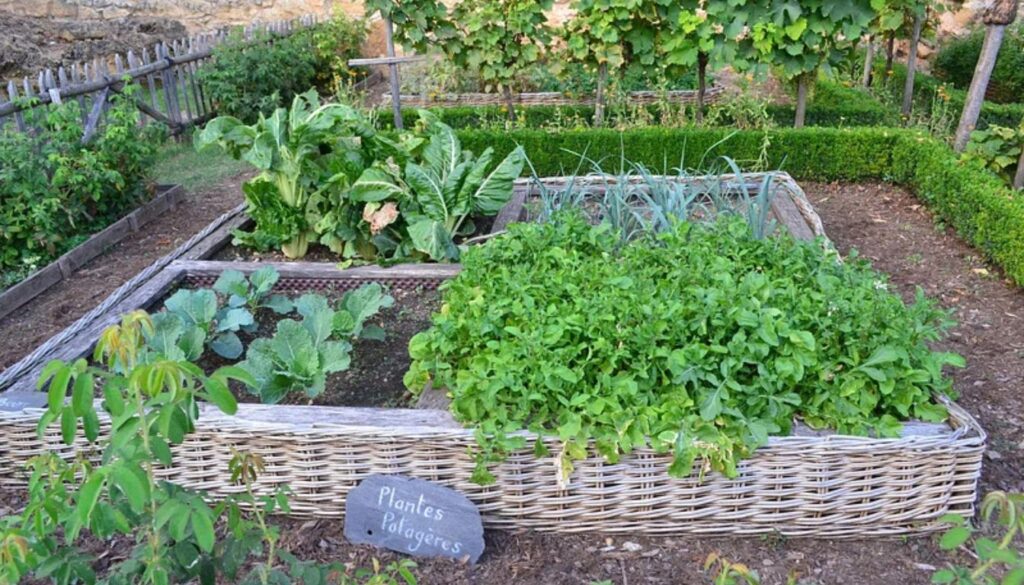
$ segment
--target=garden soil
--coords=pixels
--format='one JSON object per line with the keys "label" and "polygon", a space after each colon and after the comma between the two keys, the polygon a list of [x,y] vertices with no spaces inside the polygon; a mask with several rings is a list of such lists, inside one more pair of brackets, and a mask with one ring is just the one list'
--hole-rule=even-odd
{"label": "garden soil", "polygon": [[0,369],[8,367],[85,314],[120,286],[152,263],[173,250],[219,216],[242,202],[241,183],[251,175],[246,171],[219,184],[192,193],[174,210],[169,210],[147,225],[139,232],[131,235],[82,267],[68,279],[59,283],[0,321]]}
{"label": "garden soil", "polygon": [[131,17],[115,19],[52,18],[38,18],[14,15],[0,10],[0,80],[27,75],[32,79],[41,69],[88,61],[94,58],[112,58],[115,53],[125,53],[130,49],[137,51],[161,41],[169,42],[187,36],[186,28],[179,22],[166,19],[142,17]]}
{"label": "garden soil", "polygon": [[[855,185],[807,184],[802,185],[824,220],[827,233],[845,255],[854,247],[880,270],[891,275],[891,285],[909,300],[918,286],[951,310],[959,323],[942,347],[965,355],[968,367],[952,374],[963,405],[977,417],[990,434],[990,450],[985,459],[981,490],[1024,490],[1024,393],[1019,385],[1024,373],[1024,292],[1008,283],[971,248],[930,215],[912,195],[882,182]],[[703,562],[711,552],[756,569],[765,585],[793,583],[869,585],[882,584],[915,585],[929,583],[932,573],[952,558],[935,545],[936,537],[859,540],[789,539],[776,536],[735,538],[701,537],[647,538],[636,536],[571,535],[488,531],[485,555],[475,567],[441,560],[420,561],[416,572],[420,584],[587,584],[604,581],[618,585],[711,583],[712,576],[703,571]],[[386,563],[400,556],[381,550],[346,543],[341,520],[275,519],[283,527],[282,547],[305,559],[338,561],[366,567],[376,558]],[[4,322],[0,337],[8,341],[28,328],[26,320],[20,329]],[[102,564],[115,561],[125,548],[108,544]],[[16,508],[17,494],[0,494],[0,504]],[[97,299],[83,300],[79,303],[86,307]]]}

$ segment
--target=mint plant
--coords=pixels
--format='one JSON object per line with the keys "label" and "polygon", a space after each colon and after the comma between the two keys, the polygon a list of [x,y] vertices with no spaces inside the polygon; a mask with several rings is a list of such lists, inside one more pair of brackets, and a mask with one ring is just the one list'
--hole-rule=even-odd
{"label": "mint plant", "polygon": [[563,482],[591,446],[611,462],[641,446],[673,455],[669,472],[676,477],[716,471],[735,477],[738,463],[774,435],[787,435],[795,421],[854,435],[898,436],[903,420],[943,421],[948,413],[933,397],[953,393],[942,366],[963,366],[962,357],[928,349],[952,321],[920,292],[909,306],[889,290],[884,278],[853,254],[845,263],[819,242],[798,242],[787,236],[757,239],[744,219],[727,215],[708,225],[676,221],[675,229],[621,243],[608,224],[593,226],[571,210],[547,224],[512,224],[508,234],[463,254],[463,271],[445,286],[443,309],[432,317],[432,327],[409,341],[413,362],[404,380],[414,393],[429,384],[450,391],[454,417],[477,430],[477,481],[488,482],[487,464],[524,445],[519,430],[555,437],[562,443],[557,457]]}
{"label": "mint plant", "polygon": [[332,308],[325,297],[314,294],[303,295],[294,304],[302,320],[286,319],[278,322],[274,336],[268,339],[257,339],[251,343],[246,353],[246,359],[238,365],[251,374],[254,382],[249,388],[265,403],[276,403],[292,392],[304,391],[310,399],[319,396],[325,389],[328,374],[349,369],[352,347],[350,340],[358,338],[383,339],[384,331],[378,327],[366,325],[366,321],[384,308],[390,307],[395,300],[377,283],[371,283],[345,294],[336,308]]}

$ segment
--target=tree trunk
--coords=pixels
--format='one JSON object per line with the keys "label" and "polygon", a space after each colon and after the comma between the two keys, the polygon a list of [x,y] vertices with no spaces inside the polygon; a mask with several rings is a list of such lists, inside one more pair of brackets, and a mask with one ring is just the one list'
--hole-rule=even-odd
{"label": "tree trunk", "polygon": [[867,88],[871,86],[873,78],[873,66],[875,54],[875,47],[874,36],[870,36],[866,50],[865,63],[863,71],[862,83],[863,87]]}
{"label": "tree trunk", "polygon": [[506,85],[503,88],[503,93],[505,98],[506,104],[508,111],[508,117],[511,122],[517,122],[517,116],[515,110],[515,105],[513,99],[512,92],[510,87]]}
{"label": "tree trunk", "polygon": [[914,87],[916,69],[917,51],[925,14],[921,13],[914,16],[913,31],[908,50],[907,65],[907,71],[904,90],[902,109],[902,115],[908,119],[912,111]]}
{"label": "tree trunk", "polygon": [[1005,32],[1006,25],[988,25],[986,31],[982,48],[975,70],[956,132],[954,142],[954,149],[958,152],[962,152],[966,146],[971,132],[975,129],[983,103],[985,94]]}
{"label": "tree trunk", "polygon": [[696,123],[701,124],[704,118],[704,111],[706,92],[706,72],[708,61],[708,56],[704,53],[698,53],[698,86],[696,100]]}
{"label": "tree trunk", "polygon": [[595,105],[594,124],[595,127],[603,127],[605,108],[605,88],[607,81],[608,70],[607,69],[607,63],[600,63],[597,84],[597,89]]}
{"label": "tree trunk", "polygon": [[1022,146],[1022,152],[1020,157],[1018,163],[1014,180],[1013,185],[1015,189],[1024,189],[1024,146]]}
{"label": "tree trunk", "polygon": [[[389,66],[390,84],[394,122],[396,129],[403,130],[403,120],[401,111],[400,96],[400,88],[398,70],[398,65],[392,62]],[[393,24],[390,16],[385,15],[384,20],[385,26],[387,57],[396,57],[395,47],[393,37]]]}
{"label": "tree trunk", "polygon": [[809,77],[813,73],[803,73],[798,76],[797,81],[797,101],[794,125],[795,129],[804,127],[806,114],[807,98],[808,91]]}
{"label": "tree trunk", "polygon": [[888,36],[886,49],[885,73],[886,77],[885,81],[887,84],[892,74],[895,52],[895,32],[890,32]]}

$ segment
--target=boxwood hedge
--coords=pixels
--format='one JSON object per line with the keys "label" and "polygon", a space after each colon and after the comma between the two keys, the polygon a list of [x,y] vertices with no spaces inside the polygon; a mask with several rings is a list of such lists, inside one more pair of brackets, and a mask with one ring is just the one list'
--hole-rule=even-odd
{"label": "boxwood hedge", "polygon": [[[889,181],[908,188],[963,237],[1004,269],[1008,277],[1024,286],[1024,200],[994,175],[976,163],[962,162],[948,146],[919,132],[887,128],[807,128],[774,130],[767,134],[771,144],[767,151],[770,166],[787,171],[798,180],[828,181],[833,180],[854,181],[872,179]],[[553,133],[536,130],[501,132],[462,130],[459,134],[465,148],[478,152],[490,146],[502,157],[518,145],[523,145],[540,177],[575,173],[580,164],[580,152],[603,164],[606,170],[614,169],[622,158],[662,172],[681,166],[698,167],[701,158],[727,155],[739,161],[758,159],[766,135],[761,131],[697,130],[650,128],[619,132],[611,130],[584,130]]]}

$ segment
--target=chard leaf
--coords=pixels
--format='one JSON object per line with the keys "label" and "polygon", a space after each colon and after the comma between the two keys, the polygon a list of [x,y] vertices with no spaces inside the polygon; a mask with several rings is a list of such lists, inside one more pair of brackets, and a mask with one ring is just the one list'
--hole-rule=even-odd
{"label": "chard leaf", "polygon": [[452,236],[441,222],[430,219],[423,219],[408,225],[408,231],[415,249],[428,255],[433,261],[458,260],[459,252],[453,241]]}
{"label": "chard leaf", "polygon": [[449,207],[449,202],[445,199],[443,186],[439,178],[433,175],[422,167],[410,162],[406,167],[406,180],[415,195],[416,202],[427,217],[442,223],[447,222],[452,216]]}
{"label": "chard leaf", "polygon": [[475,212],[485,215],[496,215],[511,198],[514,182],[521,174],[526,161],[525,151],[521,147],[516,147],[490,174],[485,177],[472,195],[472,207]]}
{"label": "chard leaf", "polygon": [[403,200],[406,196],[406,192],[387,171],[374,167],[365,169],[349,190],[349,195],[352,200],[362,202],[376,202],[391,199]]}

